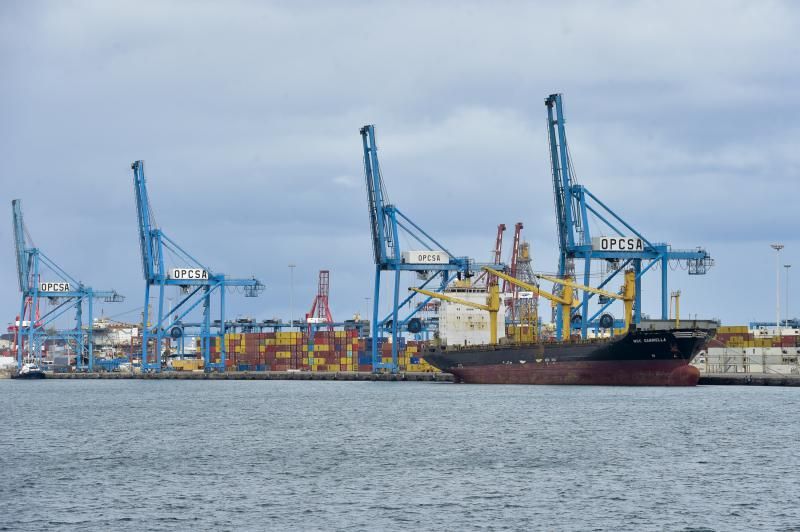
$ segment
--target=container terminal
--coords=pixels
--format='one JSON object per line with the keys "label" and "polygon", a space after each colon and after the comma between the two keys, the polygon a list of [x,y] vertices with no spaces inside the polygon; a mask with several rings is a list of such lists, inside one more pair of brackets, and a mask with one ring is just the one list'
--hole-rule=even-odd
{"label": "container terminal", "polygon": [[[210,267],[180,245],[177,237],[156,224],[147,188],[143,160],[131,164],[144,286],[141,322],[124,323],[93,315],[93,300],[120,304],[125,298],[113,290],[96,290],[77,280],[32,243],[24,223],[20,199],[12,202],[15,254],[21,299],[18,314],[0,340],[0,374],[13,375],[27,365],[58,376],[193,375],[214,378],[233,374],[245,378],[302,378],[306,374],[344,378],[371,378],[381,375],[418,379],[448,380],[425,353],[451,348],[468,349],[514,346],[530,350],[609,342],[658,322],[659,329],[680,329],[680,291],[668,291],[669,266],[679,265],[691,275],[705,275],[714,264],[710,254],[701,247],[682,249],[648,238],[577,180],[568,148],[562,94],[550,94],[545,100],[549,147],[559,253],[556,274],[534,273],[531,245],[523,238],[523,222],[514,224],[511,251],[504,260],[503,245],[507,225],[498,224],[493,255],[489,263],[455,254],[388,199],[378,157],[375,125],[360,128],[374,266],[374,293],[371,316],[335,322],[329,308],[331,271],[321,269],[310,311],[300,320],[226,319],[228,287],[240,288],[246,297],[258,297],[265,289],[259,278],[232,278]],[[799,374],[800,330],[795,319],[778,322],[735,326],[708,326],[709,338],[683,358],[708,382],[717,375],[758,375],[762,384],[771,375],[790,378]],[[656,273],[660,278],[660,318],[650,319],[642,310],[642,277]],[[412,273],[419,283],[405,291],[400,281],[402,272]],[[540,298],[549,300],[550,319],[540,316]],[[390,302],[381,302],[381,285],[390,282]],[[56,328],[70,312],[74,317],[73,328]]]}

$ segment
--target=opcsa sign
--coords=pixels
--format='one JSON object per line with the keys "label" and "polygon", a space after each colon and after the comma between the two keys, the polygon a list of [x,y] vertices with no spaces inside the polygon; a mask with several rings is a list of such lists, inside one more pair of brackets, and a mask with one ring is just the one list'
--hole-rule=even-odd
{"label": "opcsa sign", "polygon": [[197,268],[173,268],[169,270],[169,278],[176,280],[208,280],[208,273],[206,270]]}
{"label": "opcsa sign", "polygon": [[644,244],[643,239],[631,237],[597,237],[592,239],[592,249],[596,251],[630,252],[644,251]]}
{"label": "opcsa sign", "polygon": [[70,292],[70,284],[66,282],[39,282],[39,292]]}

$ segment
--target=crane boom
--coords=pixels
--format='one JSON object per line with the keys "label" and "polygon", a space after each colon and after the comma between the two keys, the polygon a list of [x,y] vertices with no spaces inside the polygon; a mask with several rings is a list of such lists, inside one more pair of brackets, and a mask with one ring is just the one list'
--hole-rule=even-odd
{"label": "crane boom", "polygon": [[623,299],[622,295],[584,285],[580,285],[568,279],[562,279],[542,274],[535,274],[536,277],[542,279],[562,285],[571,289],[577,288],[583,291],[605,296],[606,297],[619,300]]}
{"label": "crane boom", "polygon": [[366,125],[360,129],[364,154],[364,161],[366,185],[368,196],[368,204],[374,255],[375,262],[382,265],[390,256],[389,250],[394,247],[394,240],[390,220],[387,220],[385,188],[383,182],[377,152],[377,147],[373,125]]}
{"label": "crane boom", "polygon": [[567,299],[545,291],[534,285],[525,282],[503,272],[498,271],[488,267],[482,268],[491,274],[496,276],[511,284],[528,291],[530,291],[547,299],[556,303],[562,304],[566,304]]}
{"label": "crane boom", "polygon": [[29,281],[28,276],[28,271],[29,263],[26,251],[23,216],[21,209],[21,199],[12,199],[13,221],[13,229],[15,244],[15,252],[18,276],[19,290],[24,291]]}
{"label": "crane boom", "polygon": [[140,160],[134,162],[131,167],[134,171],[135,191],[136,202],[143,272],[145,279],[150,279],[156,277],[157,251],[152,233],[155,225],[151,210],[148,196],[144,171],[144,162]]}
{"label": "crane boom", "polygon": [[409,290],[437,299],[486,311],[490,311],[491,309],[489,305],[482,304],[447,295],[445,294],[428,290],[419,288],[411,287]]}

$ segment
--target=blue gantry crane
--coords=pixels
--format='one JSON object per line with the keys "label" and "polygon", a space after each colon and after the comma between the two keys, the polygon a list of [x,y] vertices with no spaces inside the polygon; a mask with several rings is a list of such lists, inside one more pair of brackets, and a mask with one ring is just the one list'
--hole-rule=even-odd
{"label": "blue gantry crane", "polygon": [[[63,340],[74,351],[76,358],[76,370],[94,370],[93,336],[93,299],[102,299],[107,302],[120,302],[125,299],[115,291],[97,291],[75,279],[34,245],[26,229],[21,208],[21,200],[15,199],[12,203],[15,250],[19,286],[21,293],[21,308],[16,327],[17,364],[19,369],[26,360],[41,363],[41,350],[46,340]],[[55,329],[55,321],[70,310],[74,310],[74,329]],[[38,315],[39,302],[46,299],[53,307],[42,316]],[[88,315],[84,325],[84,304]]]}
{"label": "blue gantry crane", "polygon": [[[583,186],[577,183],[572,166],[567,142],[562,98],[562,94],[552,94],[546,98],[548,133],[560,251],[558,269],[559,277],[575,277],[575,260],[583,260],[583,285],[589,285],[592,261],[603,261],[608,267],[598,288],[604,287],[620,272],[631,267],[635,273],[635,293],[634,324],[641,321],[641,277],[658,264],[661,269],[661,319],[668,319],[668,268],[671,261],[684,262],[690,275],[703,275],[713,265],[713,261],[705,249],[699,247],[693,250],[675,250],[667,243],[652,242]],[[586,336],[588,328],[597,326],[596,320],[615,300],[599,299],[602,307],[589,317],[589,300],[596,295],[585,291],[580,306],[573,310],[573,327],[580,328],[582,336]],[[562,337],[561,307],[557,307],[557,336]],[[595,227],[590,226],[590,214],[600,223]]]}
{"label": "blue gantry crane", "polygon": [[[438,290],[442,290],[457,276],[471,276],[475,266],[469,258],[455,256],[406,215],[395,205],[391,204],[387,196],[379,165],[374,125],[366,125],[360,129],[362,140],[366,183],[375,269],[372,326],[372,361],[373,371],[377,372],[383,369],[398,372],[398,337],[404,329],[411,333],[419,333],[424,324],[414,315],[432,299],[428,297],[418,304],[412,306],[411,301],[418,293],[412,292],[400,302],[400,276],[402,271],[415,272],[424,281],[420,287],[435,286],[435,279],[439,282]],[[391,310],[383,319],[379,319],[381,277],[384,272],[394,272],[393,292]],[[391,363],[383,363],[377,340],[385,329],[391,333],[392,359]],[[401,232],[418,246],[414,250],[401,248],[400,236]],[[400,310],[408,308],[408,313],[401,317]]]}
{"label": "blue gantry crane", "polygon": [[[166,346],[165,339],[178,340],[181,344],[183,337],[199,337],[205,372],[217,369],[224,371],[226,355],[224,337],[226,331],[225,310],[225,291],[231,287],[241,287],[246,297],[255,297],[264,290],[264,285],[257,279],[229,279],[223,274],[214,272],[187,252],[157,226],[152,212],[147,192],[143,160],[132,162],[143,271],[145,283],[144,310],[142,332],[142,371],[160,371],[162,366],[162,344]],[[177,288],[181,292],[176,305],[170,309],[165,309],[165,292],[167,288]],[[216,291],[219,295],[219,320],[211,321],[211,296]],[[211,338],[217,338],[220,346],[220,362],[212,362],[210,352]],[[150,288],[157,290],[158,301],[153,323],[150,322]],[[198,322],[185,321],[198,306],[202,306],[202,319]],[[149,355],[150,339],[154,339],[153,352]]]}

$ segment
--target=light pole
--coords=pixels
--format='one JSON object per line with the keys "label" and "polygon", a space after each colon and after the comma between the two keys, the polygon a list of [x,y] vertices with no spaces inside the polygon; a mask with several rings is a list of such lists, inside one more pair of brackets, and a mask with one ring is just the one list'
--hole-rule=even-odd
{"label": "light pole", "polygon": [[289,264],[288,266],[290,270],[290,317],[289,324],[290,330],[293,325],[294,320],[293,315],[293,276],[294,270],[296,266],[295,264]]}
{"label": "light pole", "polygon": [[791,266],[791,264],[784,264],[786,275],[785,283],[786,285],[785,313],[786,315],[785,326],[788,326],[788,322],[790,314],[789,313],[789,269]]}
{"label": "light pole", "polygon": [[770,245],[776,252],[776,321],[777,335],[781,337],[780,320],[780,251],[784,248],[783,244],[776,243]]}
{"label": "light pole", "polygon": [[368,319],[369,313],[369,303],[371,299],[370,297],[365,297],[366,307],[366,311],[362,320],[364,319]]}

